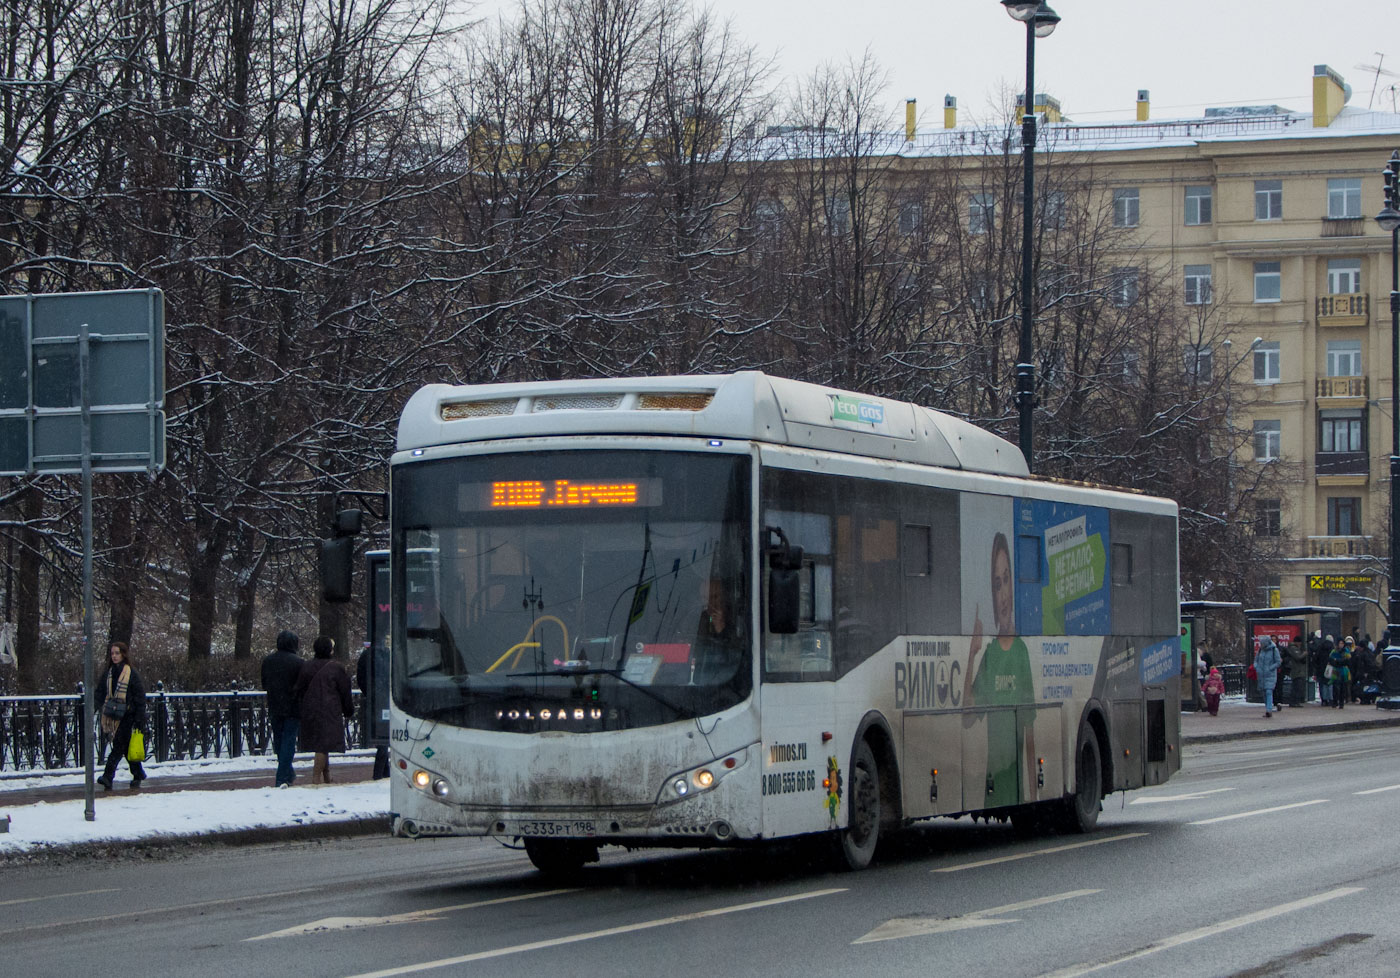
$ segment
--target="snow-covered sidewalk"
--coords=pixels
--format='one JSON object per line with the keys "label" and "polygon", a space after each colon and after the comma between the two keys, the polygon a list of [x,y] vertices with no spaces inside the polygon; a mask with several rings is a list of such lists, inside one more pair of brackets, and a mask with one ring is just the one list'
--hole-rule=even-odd
{"label": "snow-covered sidewalk", "polygon": [[[85,821],[83,798],[51,802],[24,803],[30,789],[83,784],[82,770],[0,780],[0,821],[9,816],[9,832],[0,832],[0,856],[50,846],[109,841],[180,837],[277,826],[296,826],[384,817],[389,810],[389,782],[385,780],[312,786],[306,770],[299,784],[282,790],[263,784],[229,790],[128,791],[123,771],[113,792],[97,789],[94,822]],[[152,777],[166,783],[172,778],[273,770],[274,759],[246,758],[148,764]]]}

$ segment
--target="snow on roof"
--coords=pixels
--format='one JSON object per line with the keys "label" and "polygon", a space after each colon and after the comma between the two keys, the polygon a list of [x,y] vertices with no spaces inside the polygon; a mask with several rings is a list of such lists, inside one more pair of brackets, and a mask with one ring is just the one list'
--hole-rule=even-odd
{"label": "snow on roof", "polygon": [[[1253,140],[1390,135],[1400,133],[1400,115],[1345,106],[1329,127],[1312,127],[1312,114],[1294,112],[1274,106],[1242,106],[1212,111],[1208,116],[1187,119],[1080,124],[1071,122],[1043,123],[1038,131],[1038,150],[1052,152],[1106,152]],[[753,160],[797,159],[835,155],[894,156],[909,159],[964,156],[998,156],[1021,152],[1020,128],[1009,126],[1005,128],[967,127],[920,132],[907,141],[902,132],[878,132],[844,136],[836,130],[795,127],[776,128],[746,145],[741,157]]]}

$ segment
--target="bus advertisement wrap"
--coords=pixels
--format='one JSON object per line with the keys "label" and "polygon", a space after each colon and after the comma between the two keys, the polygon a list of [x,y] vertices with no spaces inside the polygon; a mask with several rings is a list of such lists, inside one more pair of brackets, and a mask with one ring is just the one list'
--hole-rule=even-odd
{"label": "bus advertisement wrap", "polygon": [[1039,500],[1017,500],[1017,586],[1018,626],[1023,633],[1057,635],[1091,635],[1111,632],[1111,604],[1108,591],[1108,513],[1105,509]]}

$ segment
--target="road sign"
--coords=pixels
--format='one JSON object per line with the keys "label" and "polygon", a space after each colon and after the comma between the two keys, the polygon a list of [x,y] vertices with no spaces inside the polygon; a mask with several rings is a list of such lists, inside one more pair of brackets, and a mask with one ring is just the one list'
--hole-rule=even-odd
{"label": "road sign", "polygon": [[88,380],[91,466],[96,471],[156,471],[164,467],[164,295],[156,289],[41,295],[0,296],[0,475],[67,474],[82,472],[84,427],[80,362],[84,330],[89,350]]}

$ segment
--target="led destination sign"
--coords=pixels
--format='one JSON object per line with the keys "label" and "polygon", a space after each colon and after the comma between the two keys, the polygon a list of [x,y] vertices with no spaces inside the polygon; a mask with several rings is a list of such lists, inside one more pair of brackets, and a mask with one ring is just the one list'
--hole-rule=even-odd
{"label": "led destination sign", "polygon": [[460,504],[464,511],[557,509],[562,508],[621,508],[659,505],[661,501],[661,479],[650,478],[627,480],[513,480],[463,485],[460,489]]}

